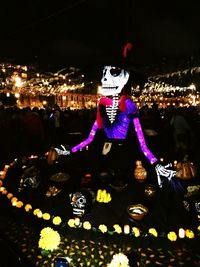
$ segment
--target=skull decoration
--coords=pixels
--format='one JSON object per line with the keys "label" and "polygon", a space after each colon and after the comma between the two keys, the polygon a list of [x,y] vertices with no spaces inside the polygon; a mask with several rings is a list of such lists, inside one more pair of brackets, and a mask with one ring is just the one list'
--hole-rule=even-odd
{"label": "skull decoration", "polygon": [[69,195],[70,199],[70,203],[72,207],[73,211],[73,214],[81,217],[85,214],[86,198],[81,192],[75,192],[77,193],[72,193]]}
{"label": "skull decoration", "polygon": [[90,190],[85,189],[77,192],[71,193],[69,195],[70,201],[71,207],[72,205],[73,215],[75,215],[81,217],[86,214],[86,213],[91,207],[94,202],[95,199],[94,192],[93,192]]}
{"label": "skull decoration", "polygon": [[197,213],[200,213],[200,201],[195,201],[195,206]]}
{"label": "skull decoration", "polygon": [[113,66],[105,66],[103,70],[103,75],[101,80],[102,86],[102,87],[99,92],[101,94],[105,96],[108,96],[115,95],[119,94],[125,85],[128,81],[129,77],[129,72],[123,69],[118,68]]}
{"label": "skull decoration", "polygon": [[20,192],[24,190],[25,188],[32,189],[36,189],[39,185],[39,176],[40,172],[35,166],[31,166],[26,169],[25,170],[22,176],[21,176],[19,185],[18,190]]}
{"label": "skull decoration", "polygon": [[190,206],[188,201],[184,200],[183,199],[183,204],[184,208],[188,211],[190,211]]}

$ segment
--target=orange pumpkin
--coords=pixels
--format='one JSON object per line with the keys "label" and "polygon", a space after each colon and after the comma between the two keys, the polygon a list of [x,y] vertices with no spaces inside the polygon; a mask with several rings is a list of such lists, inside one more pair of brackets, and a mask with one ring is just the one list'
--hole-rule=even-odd
{"label": "orange pumpkin", "polygon": [[197,176],[197,171],[193,163],[189,161],[182,161],[177,164],[176,168],[177,174],[176,172],[176,177],[184,180],[188,180],[193,178]]}
{"label": "orange pumpkin", "polygon": [[58,155],[58,154],[54,148],[51,148],[49,152],[48,153],[47,158],[47,162],[50,166],[51,165],[53,164],[55,160],[57,160],[59,156]]}

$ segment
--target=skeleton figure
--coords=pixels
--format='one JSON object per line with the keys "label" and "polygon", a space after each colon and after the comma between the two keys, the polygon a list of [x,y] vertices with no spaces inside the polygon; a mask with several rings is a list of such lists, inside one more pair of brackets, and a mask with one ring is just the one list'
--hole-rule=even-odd
{"label": "skeleton figure", "polygon": [[157,174],[157,179],[159,187],[162,187],[162,177],[166,177],[169,181],[174,176],[176,172],[167,168],[171,165],[163,166],[159,164],[158,160],[147,147],[141,126],[138,116],[138,112],[137,108],[135,104],[132,100],[130,96],[125,95],[121,94],[124,87],[127,86],[130,76],[130,72],[124,69],[119,68],[114,66],[105,66],[103,70],[103,75],[101,81],[102,87],[99,93],[102,95],[99,102],[97,110],[97,116],[89,135],[87,139],[75,146],[69,151],[62,147],[62,149],[55,148],[59,155],[69,155],[70,153],[74,153],[80,150],[92,142],[96,133],[98,129],[103,129],[106,135],[109,140],[125,140],[131,123],[133,123],[137,138],[142,152],[149,162],[150,164],[155,165],[155,169]]}
{"label": "skeleton figure", "polygon": [[103,96],[111,96],[112,94],[112,103],[110,106],[106,106],[106,112],[111,123],[115,121],[116,114],[119,107],[119,95],[122,89],[127,82],[129,77],[129,73],[124,70],[122,70],[118,68],[113,68],[112,66],[108,66],[104,68],[103,74],[101,82],[102,82],[102,92],[101,92]]}

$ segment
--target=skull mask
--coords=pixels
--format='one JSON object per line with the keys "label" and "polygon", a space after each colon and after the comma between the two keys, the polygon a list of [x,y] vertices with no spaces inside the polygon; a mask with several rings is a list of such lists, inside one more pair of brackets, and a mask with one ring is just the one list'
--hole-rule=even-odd
{"label": "skull mask", "polygon": [[105,96],[108,96],[115,95],[119,94],[125,85],[128,81],[129,77],[129,72],[123,69],[118,68],[113,66],[105,66],[103,70],[103,75],[101,80],[102,86],[99,93]]}

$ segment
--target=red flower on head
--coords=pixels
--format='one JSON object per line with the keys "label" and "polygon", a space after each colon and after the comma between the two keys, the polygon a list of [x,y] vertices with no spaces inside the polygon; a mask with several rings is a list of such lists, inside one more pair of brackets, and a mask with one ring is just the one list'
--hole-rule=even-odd
{"label": "red flower on head", "polygon": [[127,42],[124,47],[123,52],[123,57],[126,58],[127,58],[127,55],[128,51],[132,50],[133,47],[131,43],[129,42]]}

